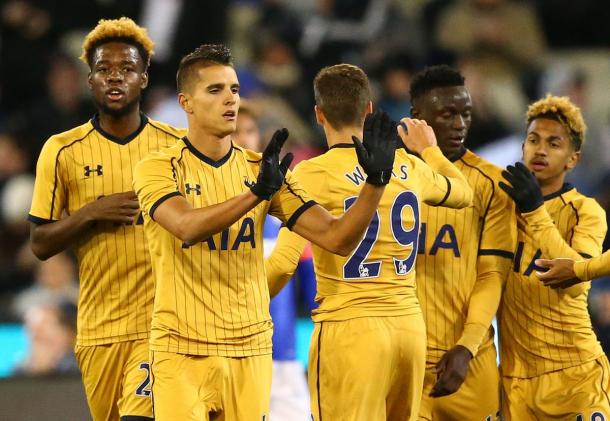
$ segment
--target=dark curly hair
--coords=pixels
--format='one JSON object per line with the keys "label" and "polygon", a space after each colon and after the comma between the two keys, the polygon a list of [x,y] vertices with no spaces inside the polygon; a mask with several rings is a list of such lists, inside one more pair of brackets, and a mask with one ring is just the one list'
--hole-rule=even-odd
{"label": "dark curly hair", "polygon": [[425,68],[414,76],[411,83],[410,90],[411,101],[413,101],[429,92],[433,89],[441,87],[445,87],[464,86],[465,79],[459,71],[447,65],[438,65]]}

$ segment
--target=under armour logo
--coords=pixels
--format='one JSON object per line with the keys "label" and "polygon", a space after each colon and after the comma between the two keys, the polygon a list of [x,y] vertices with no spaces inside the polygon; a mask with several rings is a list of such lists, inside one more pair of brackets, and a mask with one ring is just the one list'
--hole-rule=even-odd
{"label": "under armour logo", "polygon": [[249,180],[247,176],[244,176],[244,184],[249,188],[251,188],[255,183],[253,181]]}
{"label": "under armour logo", "polygon": [[185,186],[186,190],[186,194],[190,194],[191,192],[195,192],[197,196],[198,195],[201,195],[201,186],[198,184],[194,184],[196,185],[192,186],[188,183],[186,183]]}
{"label": "under armour logo", "polygon": [[94,173],[98,175],[103,175],[102,167],[103,166],[98,164],[96,168],[92,170],[90,166],[85,166],[84,169],[84,173],[85,177],[89,177],[92,173]]}

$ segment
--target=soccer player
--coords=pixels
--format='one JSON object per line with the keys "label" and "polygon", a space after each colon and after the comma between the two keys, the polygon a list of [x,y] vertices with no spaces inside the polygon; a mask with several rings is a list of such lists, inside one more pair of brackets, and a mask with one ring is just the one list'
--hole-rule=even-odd
{"label": "soccer player", "polygon": [[563,288],[568,287],[580,282],[586,282],[586,280],[606,276],[610,276],[610,250],[594,258],[576,261],[569,258],[556,258],[551,260],[545,259],[536,259],[535,264],[540,267],[548,270],[544,272],[538,271],[536,273],[539,279],[547,286],[554,288]]}
{"label": "soccer player", "polygon": [[[309,384],[313,420],[403,420],[416,419],[423,385],[426,340],[424,323],[415,290],[415,264],[420,226],[420,207],[424,203],[436,206],[465,207],[471,204],[472,192],[463,176],[441,153],[431,128],[421,121],[404,119],[398,131],[403,141],[412,151],[419,153],[423,159],[408,154],[404,148],[398,149],[392,177],[366,234],[353,253],[345,257],[335,255],[314,245],[313,250],[319,308],[313,311],[314,328],[309,357]],[[295,175],[318,202],[335,215],[341,215],[352,206],[364,179],[350,138],[360,136],[371,129],[365,117],[372,109],[368,77],[360,68],[345,63],[322,69],[314,79],[315,111],[317,120],[324,130],[330,151],[318,157],[302,162],[295,167]],[[266,264],[271,295],[276,294],[293,272],[306,240],[282,228],[276,247]]]}
{"label": "soccer player", "polygon": [[607,228],[604,211],[594,199],[584,196],[565,181],[566,174],[577,165],[585,138],[585,125],[580,111],[568,98],[549,96],[530,105],[527,112],[527,133],[523,145],[523,162],[508,167],[503,174],[511,185],[501,182],[500,186],[513,198],[518,209],[518,246],[515,253],[514,266],[503,295],[500,316],[500,337],[503,413],[506,420],[604,420],[610,417],[609,391],[610,367],[593,330],[587,308],[587,297],[591,282],[578,283],[568,288],[553,289],[542,284],[534,273],[541,270],[534,261],[539,258],[569,257],[574,260],[599,255]]}
{"label": "soccer player", "polygon": [[44,260],[69,247],[75,250],[79,264],[80,289],[76,353],[93,419],[131,421],[152,419],[148,342],[154,292],[151,263],[137,198],[131,187],[133,166],[149,152],[173,145],[184,133],[164,124],[147,118],[140,110],[141,93],[148,83],[148,68],[154,45],[145,30],[126,17],[116,20],[103,20],[85,37],[81,59],[90,66],[88,82],[99,112],[87,123],[66,132],[53,136],[45,143],[38,160],[35,186],[29,218],[31,222],[31,247],[36,256]]}
{"label": "soccer player", "polygon": [[[309,419],[309,399],[304,366],[296,359],[296,335],[297,307],[295,282],[294,278],[288,284],[286,288],[271,301],[269,309],[273,324],[272,349],[273,366],[272,375],[272,382],[269,415],[271,419],[304,420]],[[235,131],[232,136],[233,142],[238,146],[258,152],[264,148],[256,116],[253,109],[247,106],[243,100],[240,105]],[[270,215],[265,220],[263,229],[264,257],[268,256],[274,248],[281,225],[281,221]],[[305,253],[299,260],[298,273],[299,283],[311,284],[315,289],[315,283],[311,253]]]}
{"label": "soccer player", "polygon": [[182,59],[177,73],[178,99],[188,118],[188,135],[172,147],[150,155],[137,165],[134,174],[134,187],[145,212],[145,231],[151,250],[156,287],[151,337],[154,408],[157,421],[214,419],[259,421],[268,417],[271,374],[271,344],[272,326],[269,314],[269,296],[263,262],[262,230],[267,212],[279,218],[292,230],[333,252],[348,254],[361,239],[373,215],[391,174],[395,152],[395,143],[389,121],[380,114],[371,119],[372,130],[365,134],[362,142],[355,140],[360,164],[368,177],[360,187],[358,199],[343,217],[335,217],[311,200],[288,169],[292,155],[279,159],[280,149],[288,135],[287,129],[277,130],[262,155],[233,145],[231,140],[239,107],[239,85],[229,50],[221,45],[203,45]]}
{"label": "soccer player", "polygon": [[463,174],[474,191],[473,206],[457,210],[423,205],[421,211],[422,226],[416,267],[418,296],[423,312],[427,330],[427,349],[426,372],[419,420],[496,420],[500,407],[499,373],[491,323],[499,305],[503,284],[509,272],[516,242],[516,221],[513,201],[495,185],[501,179],[501,170],[467,149],[464,143],[471,123],[472,101],[461,74],[448,65],[430,67],[415,75],[411,83],[412,115],[425,121],[433,128],[442,152]]}

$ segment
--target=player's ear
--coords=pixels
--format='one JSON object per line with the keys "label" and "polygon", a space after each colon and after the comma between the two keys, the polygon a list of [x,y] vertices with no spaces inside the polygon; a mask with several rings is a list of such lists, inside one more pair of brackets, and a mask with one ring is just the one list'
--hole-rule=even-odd
{"label": "player's ear", "polygon": [[567,163],[566,164],[566,170],[570,171],[570,170],[574,169],[580,160],[581,156],[581,151],[574,151],[569,158]]}
{"label": "player's ear", "polygon": [[144,71],[141,76],[141,81],[142,81],[141,85],[141,89],[145,89],[148,85],[149,80],[147,71]]}
{"label": "player's ear", "polygon": [[314,110],[316,118],[317,123],[321,125],[324,125],[326,121],[325,117],[321,109],[316,105],[314,106]]}
{"label": "player's ear", "polygon": [[178,101],[181,107],[186,113],[191,114],[192,114],[193,110],[188,97],[187,95],[183,93],[179,93],[178,96]]}
{"label": "player's ear", "polygon": [[369,114],[373,113],[373,105],[372,101],[369,100],[366,106],[366,110],[365,114]]}

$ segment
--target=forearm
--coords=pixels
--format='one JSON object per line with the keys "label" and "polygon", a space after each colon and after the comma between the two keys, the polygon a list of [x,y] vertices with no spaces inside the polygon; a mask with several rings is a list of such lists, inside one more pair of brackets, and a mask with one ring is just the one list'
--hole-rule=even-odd
{"label": "forearm", "polygon": [[594,258],[580,261],[575,261],[573,269],[576,277],[583,280],[587,280],[610,275],[610,251],[607,251],[601,255]]}
{"label": "forearm", "polygon": [[478,350],[488,331],[499,305],[504,281],[508,275],[511,264],[511,260],[500,256],[479,256],[478,260],[477,279],[470,297],[465,325],[461,336],[457,343],[467,348],[473,356],[476,356]]}
{"label": "forearm", "polygon": [[45,260],[66,249],[76,241],[86,230],[90,229],[93,221],[83,208],[73,214],[65,217],[58,221],[39,225],[31,222],[30,233],[31,247],[34,254],[41,260]]}
{"label": "forearm", "polygon": [[276,296],[288,282],[293,275],[297,267],[299,260],[307,241],[297,234],[292,232],[285,228],[281,228],[275,247],[271,254],[265,261],[265,269],[267,277],[270,297]]}
{"label": "forearm", "polygon": [[384,190],[384,186],[377,186],[365,183],[357,199],[341,217],[333,217],[330,213],[320,206],[315,206],[303,213],[294,226],[293,231],[306,239],[330,252],[344,256],[348,255],[357,245],[362,238],[376,210]]}
{"label": "forearm", "polygon": [[339,218],[333,219],[327,232],[329,236],[335,237],[342,247],[348,249],[348,253],[352,251],[361,240],[377,209],[380,200],[384,191],[385,186],[376,186],[365,183],[357,199],[351,207]]}
{"label": "forearm", "polygon": [[581,260],[582,258],[578,251],[571,248],[561,235],[547,211],[544,205],[531,212],[521,214],[527,222],[526,231],[530,233],[536,244],[542,252],[542,256],[549,259],[560,258],[570,258],[574,260]]}
{"label": "forearm", "polygon": [[442,204],[444,206],[454,208],[463,208],[470,205],[473,199],[473,192],[467,180],[460,170],[446,158],[438,147],[429,147],[423,150],[421,155],[424,160],[433,170],[447,178],[449,182],[451,190]]}
{"label": "forearm", "polygon": [[213,205],[195,209],[190,206],[182,196],[170,198],[157,209],[153,216],[158,223],[181,240],[188,244],[194,244],[204,240],[232,225],[245,215],[249,211],[262,201],[249,190],[224,202]]}

